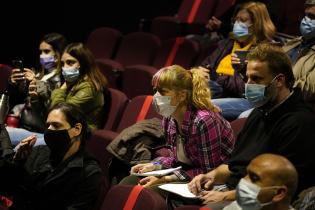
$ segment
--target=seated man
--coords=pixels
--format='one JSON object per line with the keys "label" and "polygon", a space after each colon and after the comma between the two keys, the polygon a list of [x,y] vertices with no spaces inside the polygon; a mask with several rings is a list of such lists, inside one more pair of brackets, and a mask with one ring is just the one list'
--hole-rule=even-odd
{"label": "seated man", "polygon": [[96,160],[86,151],[85,142],[88,137],[89,133],[88,127],[84,116],[80,111],[73,106],[68,104],[57,104],[49,112],[46,123],[47,127],[44,134],[45,145],[33,147],[35,143],[36,139],[35,135],[28,137],[20,142],[14,155],[7,156],[0,160],[0,195],[14,198],[12,209],[90,209],[94,206],[99,194],[101,185],[101,170]]}
{"label": "seated man", "polygon": [[247,97],[255,106],[255,108],[247,120],[236,141],[236,144],[231,157],[228,161],[206,174],[202,174],[195,177],[189,184],[190,190],[197,195],[201,192],[202,188],[209,189],[215,184],[226,184],[229,190],[224,192],[214,191],[206,191],[209,193],[203,196],[204,204],[208,204],[217,203],[224,201],[235,201],[235,188],[240,179],[246,175],[246,168],[250,161],[260,154],[267,153],[272,153],[281,155],[289,159],[295,166],[299,174],[299,179],[297,193],[306,188],[315,185],[315,174],[314,170],[315,164],[315,159],[312,158],[315,151],[315,116],[310,106],[303,101],[300,89],[292,89],[294,82],[294,78],[291,65],[290,60],[283,50],[278,47],[265,44],[261,44],[254,49],[248,56],[247,74],[248,80],[245,89],[245,93]]}
{"label": "seated man", "polygon": [[271,154],[264,154],[258,156],[252,160],[247,168],[247,176],[241,180],[236,188],[236,201],[225,207],[224,210],[244,210],[248,209],[252,210],[259,209],[287,210],[291,209],[290,205],[296,189],[298,176],[296,169],[290,161],[282,156]]}
{"label": "seated man", "polygon": [[[293,71],[295,79],[294,87],[299,87],[302,91],[304,100],[314,103],[315,99],[315,65],[314,67],[315,52],[315,0],[305,0],[305,16],[302,20],[300,24],[300,28],[301,36],[296,38],[289,41],[283,46],[283,50],[287,53],[290,58],[293,65]],[[244,112],[239,116],[240,118],[247,117],[251,113],[252,109]]]}
{"label": "seated man", "polygon": [[315,0],[305,0],[305,16],[302,20],[300,24],[300,28],[301,36],[288,42],[283,48],[285,52],[289,55],[293,64],[294,64],[293,69],[294,75],[296,80],[294,85],[300,88],[303,92],[304,98],[308,101],[315,102],[315,84],[314,80],[315,76],[315,65],[314,67],[315,52]]}

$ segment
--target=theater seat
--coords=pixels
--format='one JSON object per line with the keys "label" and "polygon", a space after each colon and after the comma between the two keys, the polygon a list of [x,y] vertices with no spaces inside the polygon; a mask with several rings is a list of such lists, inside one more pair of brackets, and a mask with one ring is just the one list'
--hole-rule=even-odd
{"label": "theater seat", "polygon": [[114,53],[117,48],[120,41],[122,37],[123,36],[121,32],[116,29],[107,27],[101,27],[96,29],[89,34],[88,39],[86,44],[93,54],[97,59],[101,58],[103,59],[108,58],[112,58],[114,55]]}
{"label": "theater seat", "polygon": [[155,35],[150,33],[142,32],[134,32],[124,36],[117,50],[117,53],[114,59],[97,59],[98,66],[99,66],[103,74],[108,78],[110,86],[116,88],[120,89],[120,84],[119,82],[121,78],[121,73],[126,66],[142,64],[145,65],[151,65],[156,54],[157,50],[160,46],[160,39]]}
{"label": "theater seat", "polygon": [[11,74],[12,67],[9,66],[4,64],[0,64],[0,91],[2,91],[6,90],[7,85],[9,77]]}
{"label": "theater seat", "polygon": [[111,188],[106,197],[100,210],[167,210],[166,202],[162,197],[155,192],[138,185],[139,186],[123,185],[116,185]]}
{"label": "theater seat", "polygon": [[175,210],[212,210],[211,208],[198,206],[194,205],[186,205],[182,206],[175,208]]}
{"label": "theater seat", "polygon": [[180,36],[187,34],[191,34],[204,33],[205,25],[210,17],[212,16],[215,5],[218,0],[184,0],[181,5],[178,11],[176,16],[164,16],[156,17],[152,22],[151,28],[151,32],[157,35],[163,40]]}

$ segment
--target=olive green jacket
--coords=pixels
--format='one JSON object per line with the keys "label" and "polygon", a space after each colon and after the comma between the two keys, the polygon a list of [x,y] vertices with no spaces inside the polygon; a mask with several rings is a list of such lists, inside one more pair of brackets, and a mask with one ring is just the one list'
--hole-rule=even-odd
{"label": "olive green jacket", "polygon": [[94,87],[90,81],[83,80],[75,85],[69,90],[61,89],[59,88],[54,90],[51,95],[51,106],[59,103],[64,102],[75,105],[81,109],[87,118],[88,125],[93,129],[100,128],[103,116],[104,116],[103,112],[104,102],[104,96],[102,91],[97,91]]}

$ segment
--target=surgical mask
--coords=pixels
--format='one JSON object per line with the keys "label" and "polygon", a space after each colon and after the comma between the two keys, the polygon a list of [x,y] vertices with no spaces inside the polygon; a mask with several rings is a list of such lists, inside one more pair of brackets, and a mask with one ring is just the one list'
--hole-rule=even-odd
{"label": "surgical mask", "polygon": [[41,65],[45,68],[44,69],[50,70],[54,68],[55,68],[56,64],[55,57],[53,55],[49,55],[41,54],[40,57],[40,61]]}
{"label": "surgical mask", "polygon": [[305,16],[302,20],[300,24],[300,31],[302,36],[306,39],[311,39],[311,38],[315,37],[315,20],[312,19],[306,16]]}
{"label": "surgical mask", "polygon": [[245,84],[245,98],[256,107],[259,107],[267,103],[271,97],[271,94],[267,94],[267,90],[268,88],[277,77],[277,75],[268,85],[256,84]]}
{"label": "surgical mask", "polygon": [[236,21],[234,24],[233,29],[233,35],[236,40],[243,40],[248,38],[251,34],[249,33],[248,24],[240,21]]}
{"label": "surgical mask", "polygon": [[[262,188],[242,178],[236,188],[236,200],[238,204],[242,209],[243,210],[258,210],[267,205],[273,204],[272,203],[272,201],[264,203],[261,203],[257,198],[258,195],[261,189]],[[274,186],[277,187],[279,186]]]}
{"label": "surgical mask", "polygon": [[70,135],[69,137],[68,130],[66,129],[60,130],[56,130],[46,129],[44,133],[44,140],[51,152],[50,156],[53,163],[56,164],[60,163],[63,159],[64,156],[72,145]]}
{"label": "surgical mask", "polygon": [[78,68],[74,68],[70,67],[72,68],[62,68],[62,74],[64,78],[67,82],[72,82],[76,81],[79,77],[80,76],[80,72]]}
{"label": "surgical mask", "polygon": [[156,110],[158,114],[162,115],[164,117],[168,117],[172,114],[173,114],[177,107],[178,106],[172,106],[171,103],[171,98],[170,96],[166,96],[156,95],[156,93],[153,97],[153,103]]}

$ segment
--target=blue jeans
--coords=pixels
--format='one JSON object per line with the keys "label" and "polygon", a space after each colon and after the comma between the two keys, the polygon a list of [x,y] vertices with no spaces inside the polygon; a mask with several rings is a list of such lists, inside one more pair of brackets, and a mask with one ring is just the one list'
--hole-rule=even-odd
{"label": "blue jeans", "polygon": [[214,99],[221,98],[222,96],[223,90],[222,86],[217,83],[216,81],[211,80],[210,79],[208,83],[211,93],[211,98]]}
{"label": "blue jeans", "polygon": [[222,115],[226,120],[231,121],[236,119],[239,115],[245,111],[250,109],[254,107],[252,105],[247,99],[243,98],[220,98],[218,99],[212,99],[212,102],[222,110]]}
{"label": "blue jeans", "polygon": [[6,127],[8,133],[11,141],[13,147],[14,146],[15,147],[20,141],[34,134],[38,137],[37,138],[36,142],[34,146],[41,145],[46,145],[45,141],[44,140],[44,135],[41,133],[32,132],[22,128]]}

